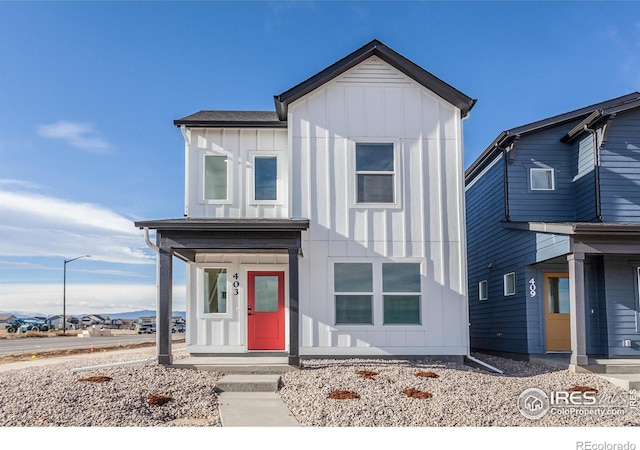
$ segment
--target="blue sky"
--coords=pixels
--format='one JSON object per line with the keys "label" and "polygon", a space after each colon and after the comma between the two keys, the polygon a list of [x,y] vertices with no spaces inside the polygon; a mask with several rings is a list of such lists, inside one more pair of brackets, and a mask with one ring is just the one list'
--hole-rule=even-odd
{"label": "blue sky", "polygon": [[[63,260],[86,254],[93,255],[68,264],[67,313],[74,314],[89,312],[106,313],[155,307],[155,263],[140,231],[132,225],[135,220],[182,217],[184,198],[183,139],[172,121],[203,109],[273,110],[273,96],[295,85],[375,38],[478,101],[465,125],[465,166],[469,165],[500,131],[640,89],[640,2],[363,2],[219,2],[215,1],[163,2],[0,2],[0,7],[0,310],[61,313]],[[177,263],[175,309],[184,309],[184,266]]]}

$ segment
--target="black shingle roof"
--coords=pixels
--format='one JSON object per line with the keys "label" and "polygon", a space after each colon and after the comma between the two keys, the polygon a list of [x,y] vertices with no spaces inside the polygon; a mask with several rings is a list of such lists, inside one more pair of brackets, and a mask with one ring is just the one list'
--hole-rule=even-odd
{"label": "black shingle roof", "polygon": [[174,120],[174,124],[177,126],[185,125],[191,127],[208,127],[212,128],[219,127],[262,128],[286,128],[288,122],[279,120],[276,112],[270,111],[225,111],[203,110],[180,119]]}

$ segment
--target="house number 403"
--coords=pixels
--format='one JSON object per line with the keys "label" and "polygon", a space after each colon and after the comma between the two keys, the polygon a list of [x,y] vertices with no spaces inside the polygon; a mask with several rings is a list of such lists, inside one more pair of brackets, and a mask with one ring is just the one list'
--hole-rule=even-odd
{"label": "house number 403", "polygon": [[536,285],[534,277],[529,280],[530,297],[532,297],[532,298],[536,296]]}
{"label": "house number 403", "polygon": [[239,276],[236,272],[233,276],[234,280],[232,284],[233,286],[233,295],[238,295],[239,293],[239,289],[238,289],[240,284],[238,280]]}

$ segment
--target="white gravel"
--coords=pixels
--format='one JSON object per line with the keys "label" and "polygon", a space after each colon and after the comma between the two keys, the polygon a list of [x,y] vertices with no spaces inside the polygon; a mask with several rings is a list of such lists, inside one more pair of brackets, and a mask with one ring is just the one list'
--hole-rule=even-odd
{"label": "white gravel", "polygon": [[[520,426],[536,427],[565,426],[639,426],[640,420],[639,408],[630,408],[625,391],[592,374],[576,374],[543,366],[483,355],[477,355],[483,360],[505,371],[505,375],[497,375],[455,363],[370,360],[306,360],[302,370],[284,374],[280,396],[302,426],[329,427]],[[154,348],[103,356],[98,360],[89,357],[66,362],[0,373],[0,427],[80,427],[221,426],[215,384],[222,375],[214,372],[167,368],[153,363],[73,373],[71,369],[99,364],[143,359],[153,356]],[[517,399],[524,389],[535,387],[547,392],[566,390],[576,384],[598,389],[598,407],[605,411],[622,411],[621,415],[548,414],[537,422],[523,417],[517,408]],[[361,395],[358,400],[332,400],[327,397],[333,390],[349,390]],[[173,399],[162,407],[147,404],[148,394],[167,395]],[[426,399],[407,398],[403,392],[407,388],[430,392],[433,397]],[[82,382],[78,379],[96,375],[112,377],[111,381],[102,383]],[[359,369],[380,372],[374,379],[366,379],[355,374]],[[419,371],[433,371],[439,378],[420,378],[413,375]],[[187,356],[185,352],[173,352],[176,359]],[[615,399],[605,404],[605,398]]]}
{"label": "white gravel", "polygon": [[[214,387],[221,375],[213,372],[166,368],[153,362],[149,363],[83,372],[71,373],[71,369],[108,363],[146,359],[154,356],[155,349],[114,355],[106,355],[98,360],[94,358],[81,359],[39,367],[27,368],[0,373],[0,426],[7,427],[49,426],[80,427],[94,426],[125,427],[170,426],[220,426],[217,399]],[[173,399],[162,406],[148,405],[147,400],[149,393],[168,396]],[[111,381],[100,383],[78,381],[89,376],[111,376]],[[174,353],[174,357],[178,358],[185,355]]]}
{"label": "white gravel", "polygon": [[[283,376],[283,386],[279,394],[293,414],[303,426],[383,427],[434,426],[535,426],[539,427],[574,426],[640,426],[640,415],[637,408],[629,408],[628,394],[620,388],[593,374],[577,374],[544,366],[483,355],[478,355],[482,360],[505,371],[504,375],[493,374],[459,364],[446,362],[414,363],[409,361],[361,360],[306,360],[301,371],[288,373]],[[577,385],[598,389],[598,406],[605,411],[621,411],[625,414],[600,417],[596,415],[580,413],[566,414],[567,408],[558,408],[562,412],[548,414],[540,420],[531,420],[521,415],[517,405],[518,396],[526,389],[536,387],[546,392],[566,390]],[[360,399],[340,400],[328,399],[329,394],[335,390],[347,390],[359,393]],[[407,388],[430,392],[433,397],[426,399],[409,398],[402,392]],[[355,374],[359,370],[372,370],[380,373],[373,379],[366,379]],[[420,371],[433,371],[439,378],[419,378],[414,375]]]}

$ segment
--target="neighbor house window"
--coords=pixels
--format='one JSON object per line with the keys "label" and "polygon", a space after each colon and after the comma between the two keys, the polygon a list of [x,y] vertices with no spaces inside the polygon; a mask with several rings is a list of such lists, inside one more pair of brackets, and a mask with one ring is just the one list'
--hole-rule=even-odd
{"label": "neighbor house window", "polygon": [[488,298],[488,282],[487,280],[484,280],[480,281],[478,286],[479,292],[479,299],[480,301],[487,300]]}
{"label": "neighbor house window", "polygon": [[223,268],[206,268],[204,271],[204,313],[227,313],[227,269]]}
{"label": "neighbor house window", "polygon": [[540,168],[530,168],[530,182],[531,190],[554,190],[554,169]]}
{"label": "neighbor house window", "polygon": [[335,324],[373,324],[372,304],[373,294],[373,272],[371,263],[334,263]]}
{"label": "neighbor house window", "polygon": [[254,159],[254,200],[259,201],[273,201],[277,200],[277,156],[256,156]]}
{"label": "neighbor house window", "polygon": [[504,295],[507,296],[515,295],[515,272],[510,272],[512,273],[508,273],[503,276],[504,290]]}
{"label": "neighbor house window", "polygon": [[227,195],[228,161],[227,156],[210,155],[206,155],[205,158],[204,198],[207,200],[227,200]]}
{"label": "neighbor house window", "polygon": [[382,270],[383,294],[383,316],[384,324],[420,324],[421,320],[420,307],[421,280],[420,267],[420,263],[382,263]]}
{"label": "neighbor house window", "polygon": [[394,146],[390,143],[357,143],[356,146],[356,203],[393,203],[395,200],[395,177]]}

